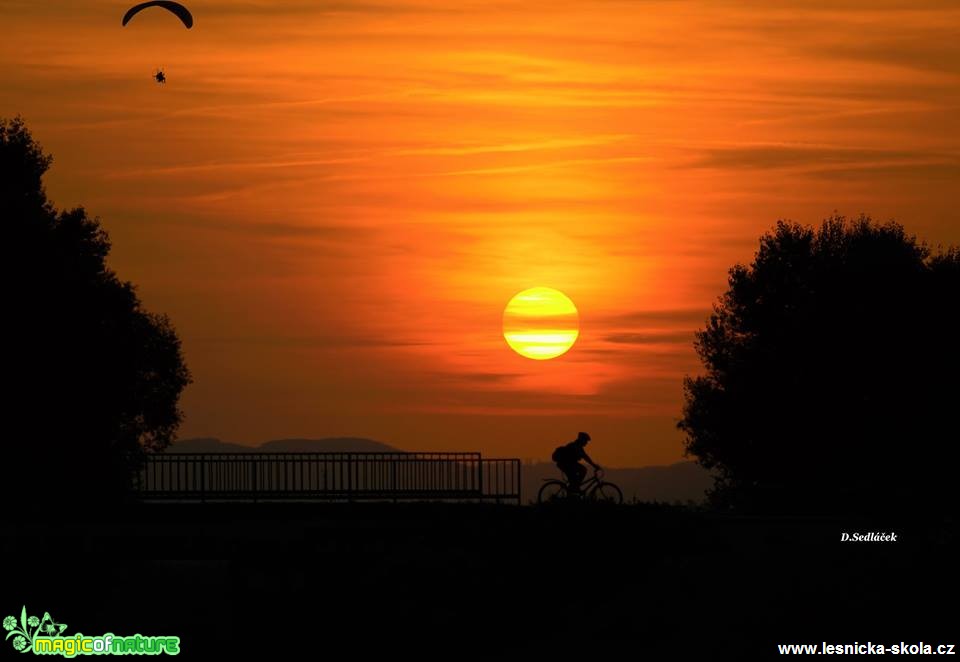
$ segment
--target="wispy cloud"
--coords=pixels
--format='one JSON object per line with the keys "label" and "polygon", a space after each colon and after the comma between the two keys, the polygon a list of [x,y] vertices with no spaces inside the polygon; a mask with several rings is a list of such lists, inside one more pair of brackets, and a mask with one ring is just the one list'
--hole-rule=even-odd
{"label": "wispy cloud", "polygon": [[745,145],[736,147],[723,147],[704,150],[703,155],[693,160],[692,167],[727,169],[764,169],[777,168],[830,169],[838,165],[909,165],[917,163],[928,163],[933,159],[956,158],[945,155],[932,154],[928,151],[870,149],[816,145]]}
{"label": "wispy cloud", "polygon": [[606,335],[603,339],[607,342],[622,344],[645,345],[665,345],[690,344],[693,339],[693,332],[684,333],[680,332],[621,332]]}
{"label": "wispy cloud", "polygon": [[[196,380],[186,397],[187,434],[204,431],[243,440],[326,430],[444,444],[454,438],[506,453],[535,453],[537,443],[582,422],[606,433],[611,461],[634,464],[680,452],[669,420],[681,410],[681,377],[698,369],[692,334],[704,325],[734,263],[750,262],[760,235],[781,217],[814,224],[836,209],[901,220],[935,243],[960,243],[953,201],[960,178],[959,8],[948,0],[645,0],[640,2],[372,0],[207,0],[197,5],[193,31],[153,11],[125,29],[113,0],[0,2],[0,110],[23,115],[55,161],[46,183],[60,206],[82,205],[101,216],[114,244],[111,265],[139,286],[147,306],[170,314],[181,333]],[[560,359],[536,363],[512,353],[502,337],[503,308],[512,294],[537,285],[563,290],[579,308],[580,337]],[[170,75],[162,88],[150,79],[161,65]]]}

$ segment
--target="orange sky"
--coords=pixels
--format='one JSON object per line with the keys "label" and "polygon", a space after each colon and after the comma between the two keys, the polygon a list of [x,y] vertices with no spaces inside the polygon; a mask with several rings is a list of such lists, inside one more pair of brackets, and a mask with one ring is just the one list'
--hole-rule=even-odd
{"label": "orange sky", "polygon": [[[897,219],[933,243],[960,243],[955,197],[960,177],[960,8],[949,2],[722,2],[552,2],[192,0],[196,24],[189,32],[163,10],[149,10],[121,29],[125,1],[5,0],[0,5],[0,117],[22,114],[41,144],[56,157],[47,190],[58,206],[82,205],[101,218],[113,241],[112,265],[136,284],[148,308],[172,316],[196,382],[185,391],[183,436],[211,436],[247,443],[275,437],[368,436],[411,450],[480,450],[489,455],[546,458],[554,446],[588,430],[594,459],[614,466],[664,463],[682,459],[681,437],[674,429],[682,403],[681,376],[698,370],[691,337],[724,287],[728,266],[751,258],[758,236],[781,217],[812,224],[833,212]],[[512,353],[501,336],[502,308],[515,293],[534,286],[557,288],[578,307],[582,330],[574,348],[557,359],[535,362]],[[159,65],[169,76],[165,88],[150,80]]]}

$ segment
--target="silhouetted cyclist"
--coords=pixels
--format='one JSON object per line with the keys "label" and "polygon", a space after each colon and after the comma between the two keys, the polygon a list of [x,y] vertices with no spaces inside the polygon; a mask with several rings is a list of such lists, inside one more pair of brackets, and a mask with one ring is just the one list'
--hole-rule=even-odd
{"label": "silhouetted cyclist", "polygon": [[584,448],[591,438],[586,432],[580,432],[576,440],[556,448],[552,455],[553,460],[566,477],[572,492],[577,492],[587,472],[586,468],[579,461],[584,460],[596,470],[602,469],[586,454]]}

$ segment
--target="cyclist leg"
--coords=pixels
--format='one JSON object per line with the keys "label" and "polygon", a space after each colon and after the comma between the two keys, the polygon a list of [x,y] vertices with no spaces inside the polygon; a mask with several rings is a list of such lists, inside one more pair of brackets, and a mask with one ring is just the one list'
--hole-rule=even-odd
{"label": "cyclist leg", "polygon": [[574,490],[578,492],[587,472],[586,467],[579,463],[577,463],[572,467],[574,475],[571,480],[571,483]]}
{"label": "cyclist leg", "polygon": [[579,463],[557,463],[558,468],[561,470],[571,491],[576,491],[579,482],[577,479],[577,467],[580,467]]}

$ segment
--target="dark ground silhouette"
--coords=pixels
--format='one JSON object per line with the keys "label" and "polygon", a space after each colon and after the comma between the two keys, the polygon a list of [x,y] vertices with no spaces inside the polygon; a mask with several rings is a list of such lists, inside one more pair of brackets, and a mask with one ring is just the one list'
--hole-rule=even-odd
{"label": "dark ground silhouette", "polygon": [[[274,659],[324,658],[349,654],[349,659],[548,659],[588,654],[604,659],[775,659],[774,643],[947,642],[959,643],[952,600],[959,588],[957,524],[888,519],[794,518],[722,516],[649,506],[544,509],[470,504],[249,504],[186,506],[168,504],[71,523],[51,518],[9,518],[0,533],[0,550],[6,562],[4,593],[8,611],[25,602],[30,609],[49,611],[75,631],[181,635],[184,659],[208,659],[218,651],[244,651]],[[897,531],[897,543],[840,543],[842,531]]]}

